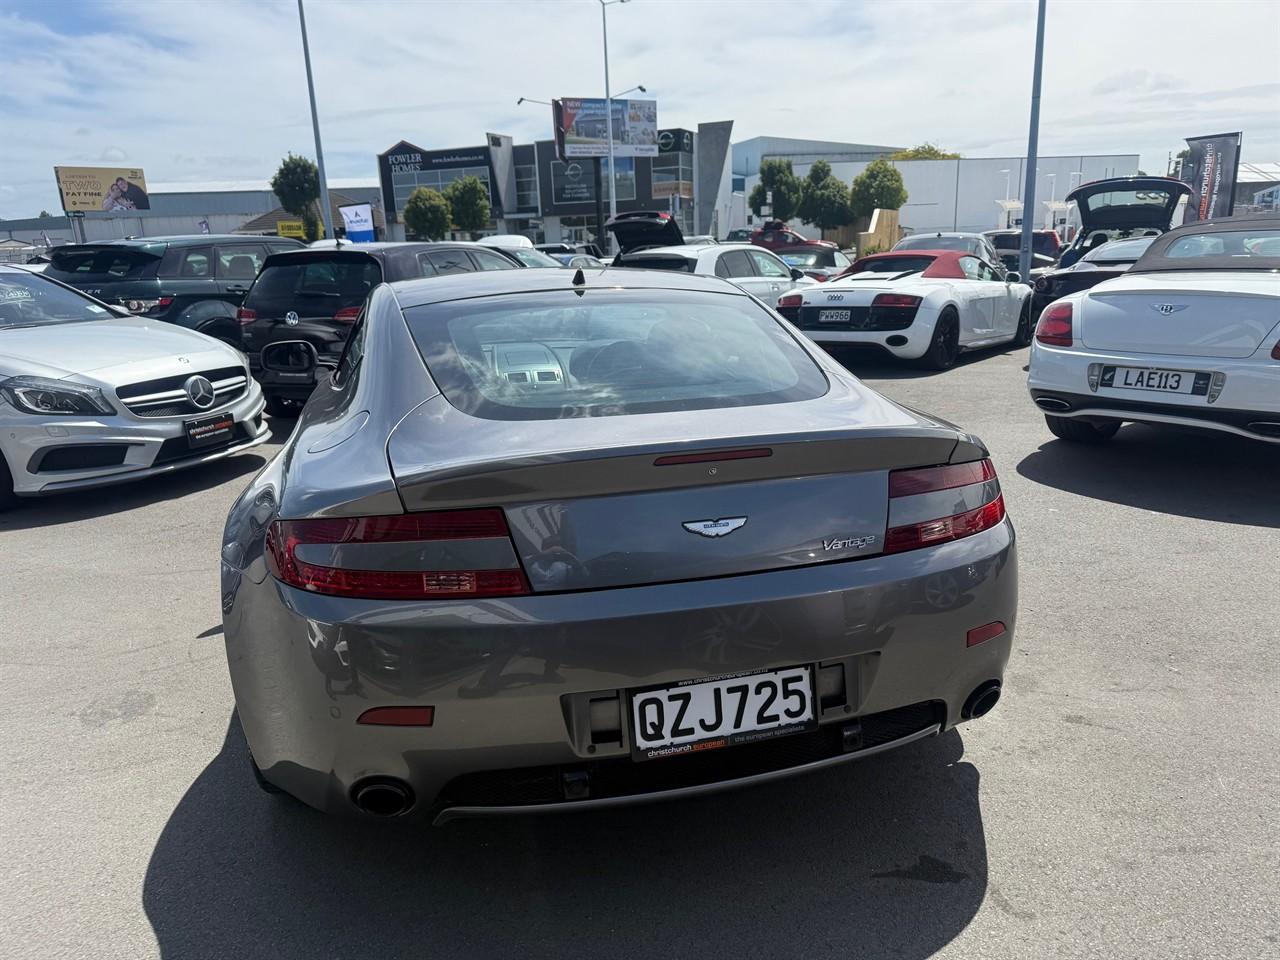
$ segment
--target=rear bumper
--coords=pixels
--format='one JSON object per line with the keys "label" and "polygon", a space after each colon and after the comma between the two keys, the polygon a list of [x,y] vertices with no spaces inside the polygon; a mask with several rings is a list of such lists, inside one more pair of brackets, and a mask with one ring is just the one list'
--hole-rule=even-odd
{"label": "rear bumper", "polygon": [[[826,766],[930,735],[960,722],[964,700],[982,683],[1001,680],[1010,652],[1016,617],[1017,577],[1013,529],[1007,521],[986,532],[930,550],[715,580],[470,602],[438,603],[352,601],[294,591],[253,568],[243,573],[224,565],[224,624],[229,665],[241,723],[256,761],[269,779],[319,809],[352,812],[351,788],[367,777],[392,777],[409,785],[417,799],[411,815],[436,818],[605,806],[718,790]],[[586,719],[591,701],[618,699],[634,688],[798,664],[815,664],[843,671],[842,698],[823,702],[817,730],[756,744],[638,763],[632,760],[626,707],[618,706],[619,730],[602,732]],[[360,727],[355,719],[371,706],[432,705],[436,716],[430,728]],[[572,800],[561,793],[561,775],[582,770],[596,785],[590,795]],[[1007,632],[976,647],[966,647],[967,630],[999,619]],[[879,732],[851,742],[845,728],[863,721]]]}

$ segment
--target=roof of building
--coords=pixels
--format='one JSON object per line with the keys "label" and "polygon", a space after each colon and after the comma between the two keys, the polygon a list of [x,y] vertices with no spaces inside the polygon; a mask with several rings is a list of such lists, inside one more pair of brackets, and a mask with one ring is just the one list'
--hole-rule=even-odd
{"label": "roof of building", "polygon": [[1256,163],[1240,161],[1237,179],[1237,183],[1261,183],[1280,182],[1280,162]]}
{"label": "roof of building", "polygon": [[[147,186],[149,195],[164,194],[188,194],[234,192],[272,192],[271,184],[265,180],[246,180],[242,181],[181,181],[152,183]],[[328,178],[329,189],[368,189],[381,187],[378,177],[357,177],[355,178]]]}

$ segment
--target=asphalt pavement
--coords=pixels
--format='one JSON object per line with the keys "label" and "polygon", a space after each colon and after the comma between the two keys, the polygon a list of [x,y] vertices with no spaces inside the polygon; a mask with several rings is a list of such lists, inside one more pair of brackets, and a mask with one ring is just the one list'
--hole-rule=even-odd
{"label": "asphalt pavement", "polygon": [[1053,439],[1025,395],[1022,350],[979,354],[944,375],[853,359],[849,365],[888,396],[963,424],[989,443],[1020,540],[1021,612],[1003,700],[989,717],[899,751],[804,778],[720,796],[598,814],[455,823],[432,830],[333,818],[260,793],[251,780],[227,676],[218,599],[218,543],[227,507],[288,431],[254,453],[152,482],[30,503],[0,518],[0,802],[0,958],[676,957],[1253,958],[1280,956],[1280,592],[1280,446],[1129,425],[1108,448],[1076,448]]}

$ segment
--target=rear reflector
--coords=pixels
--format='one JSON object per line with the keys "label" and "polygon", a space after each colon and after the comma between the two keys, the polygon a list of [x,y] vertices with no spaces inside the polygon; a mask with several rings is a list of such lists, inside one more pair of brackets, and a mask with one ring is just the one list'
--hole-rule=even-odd
{"label": "rear reflector", "polygon": [[241,307],[237,309],[236,316],[237,321],[242,325],[246,325],[253,322],[257,319],[255,310],[247,308]]}
{"label": "rear reflector", "polygon": [[1072,308],[1071,303],[1058,303],[1046,308],[1040,318],[1036,328],[1035,339],[1042,344],[1069,347],[1073,345]]}
{"label": "rear reflector", "polygon": [[655,459],[654,465],[659,466],[761,458],[766,458],[772,455],[771,447],[728,451],[709,451],[709,452],[662,456]]}
{"label": "rear reflector", "polygon": [[501,509],[477,509],[372,517],[274,521],[266,537],[268,569],[279,581],[310,592],[338,596],[373,599],[479,598],[524,595],[532,592],[522,569],[387,570],[324,566],[297,557],[297,547],[312,544],[376,544],[488,538],[511,538]]}
{"label": "rear reflector", "polygon": [[972,647],[1002,635],[1006,632],[1006,626],[1001,622],[997,621],[969,630],[966,635],[966,647]]}
{"label": "rear reflector", "polygon": [[[1005,518],[1005,509],[994,468],[989,460],[890,472],[889,482],[890,511],[934,508],[945,515],[888,528],[885,538],[884,553],[897,553],[954,541],[994,527]],[[981,505],[961,512],[945,514],[946,509],[977,502]],[[953,489],[958,491],[939,498],[928,495]],[[902,502],[895,508],[894,499]]]}
{"label": "rear reflector", "polygon": [[389,706],[372,708],[362,713],[357,720],[357,724],[370,725],[403,726],[432,726],[434,717],[434,706]]}

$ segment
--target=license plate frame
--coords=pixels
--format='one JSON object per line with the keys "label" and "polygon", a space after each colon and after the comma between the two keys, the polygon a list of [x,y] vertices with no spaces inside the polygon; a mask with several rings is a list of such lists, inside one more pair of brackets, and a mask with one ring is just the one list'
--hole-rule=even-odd
{"label": "license plate frame", "polygon": [[189,449],[196,451],[215,446],[231,439],[234,433],[235,421],[231,412],[184,421],[184,429]]}
{"label": "license plate frame", "polygon": [[845,308],[841,309],[821,309],[819,310],[817,319],[819,323],[847,323],[851,321],[852,316],[852,312],[850,308]]}
{"label": "license plate frame", "polygon": [[[627,691],[627,727],[632,758],[636,761],[648,761],[758,742],[806,732],[817,729],[820,710],[816,687],[816,670],[814,664],[805,663],[784,667],[774,667],[751,671],[648,686]],[[675,743],[669,742],[675,737],[665,736],[664,741],[641,745],[638,733],[637,701],[647,694],[691,691],[695,688],[709,690],[717,686],[726,687],[746,683],[753,689],[764,678],[774,679],[778,693],[782,694],[782,679],[802,671],[806,680],[803,687],[807,700],[805,714],[795,718],[782,718],[779,723],[705,735]],[[781,696],[772,703],[781,715]],[[724,720],[729,720],[727,703]],[[744,710],[750,708],[750,698]],[[703,726],[698,732],[706,732]],[[695,725],[699,718],[694,716]]]}
{"label": "license plate frame", "polygon": [[[1107,364],[1102,367],[1099,384],[1100,388],[1135,391],[1159,394],[1189,396],[1207,396],[1212,376],[1211,372],[1157,367],[1146,367],[1121,364]],[[1129,374],[1136,374],[1143,379],[1178,378],[1177,388],[1130,382]],[[1183,389],[1183,381],[1188,379],[1189,389]],[[1116,382],[1122,378],[1127,382]]]}

